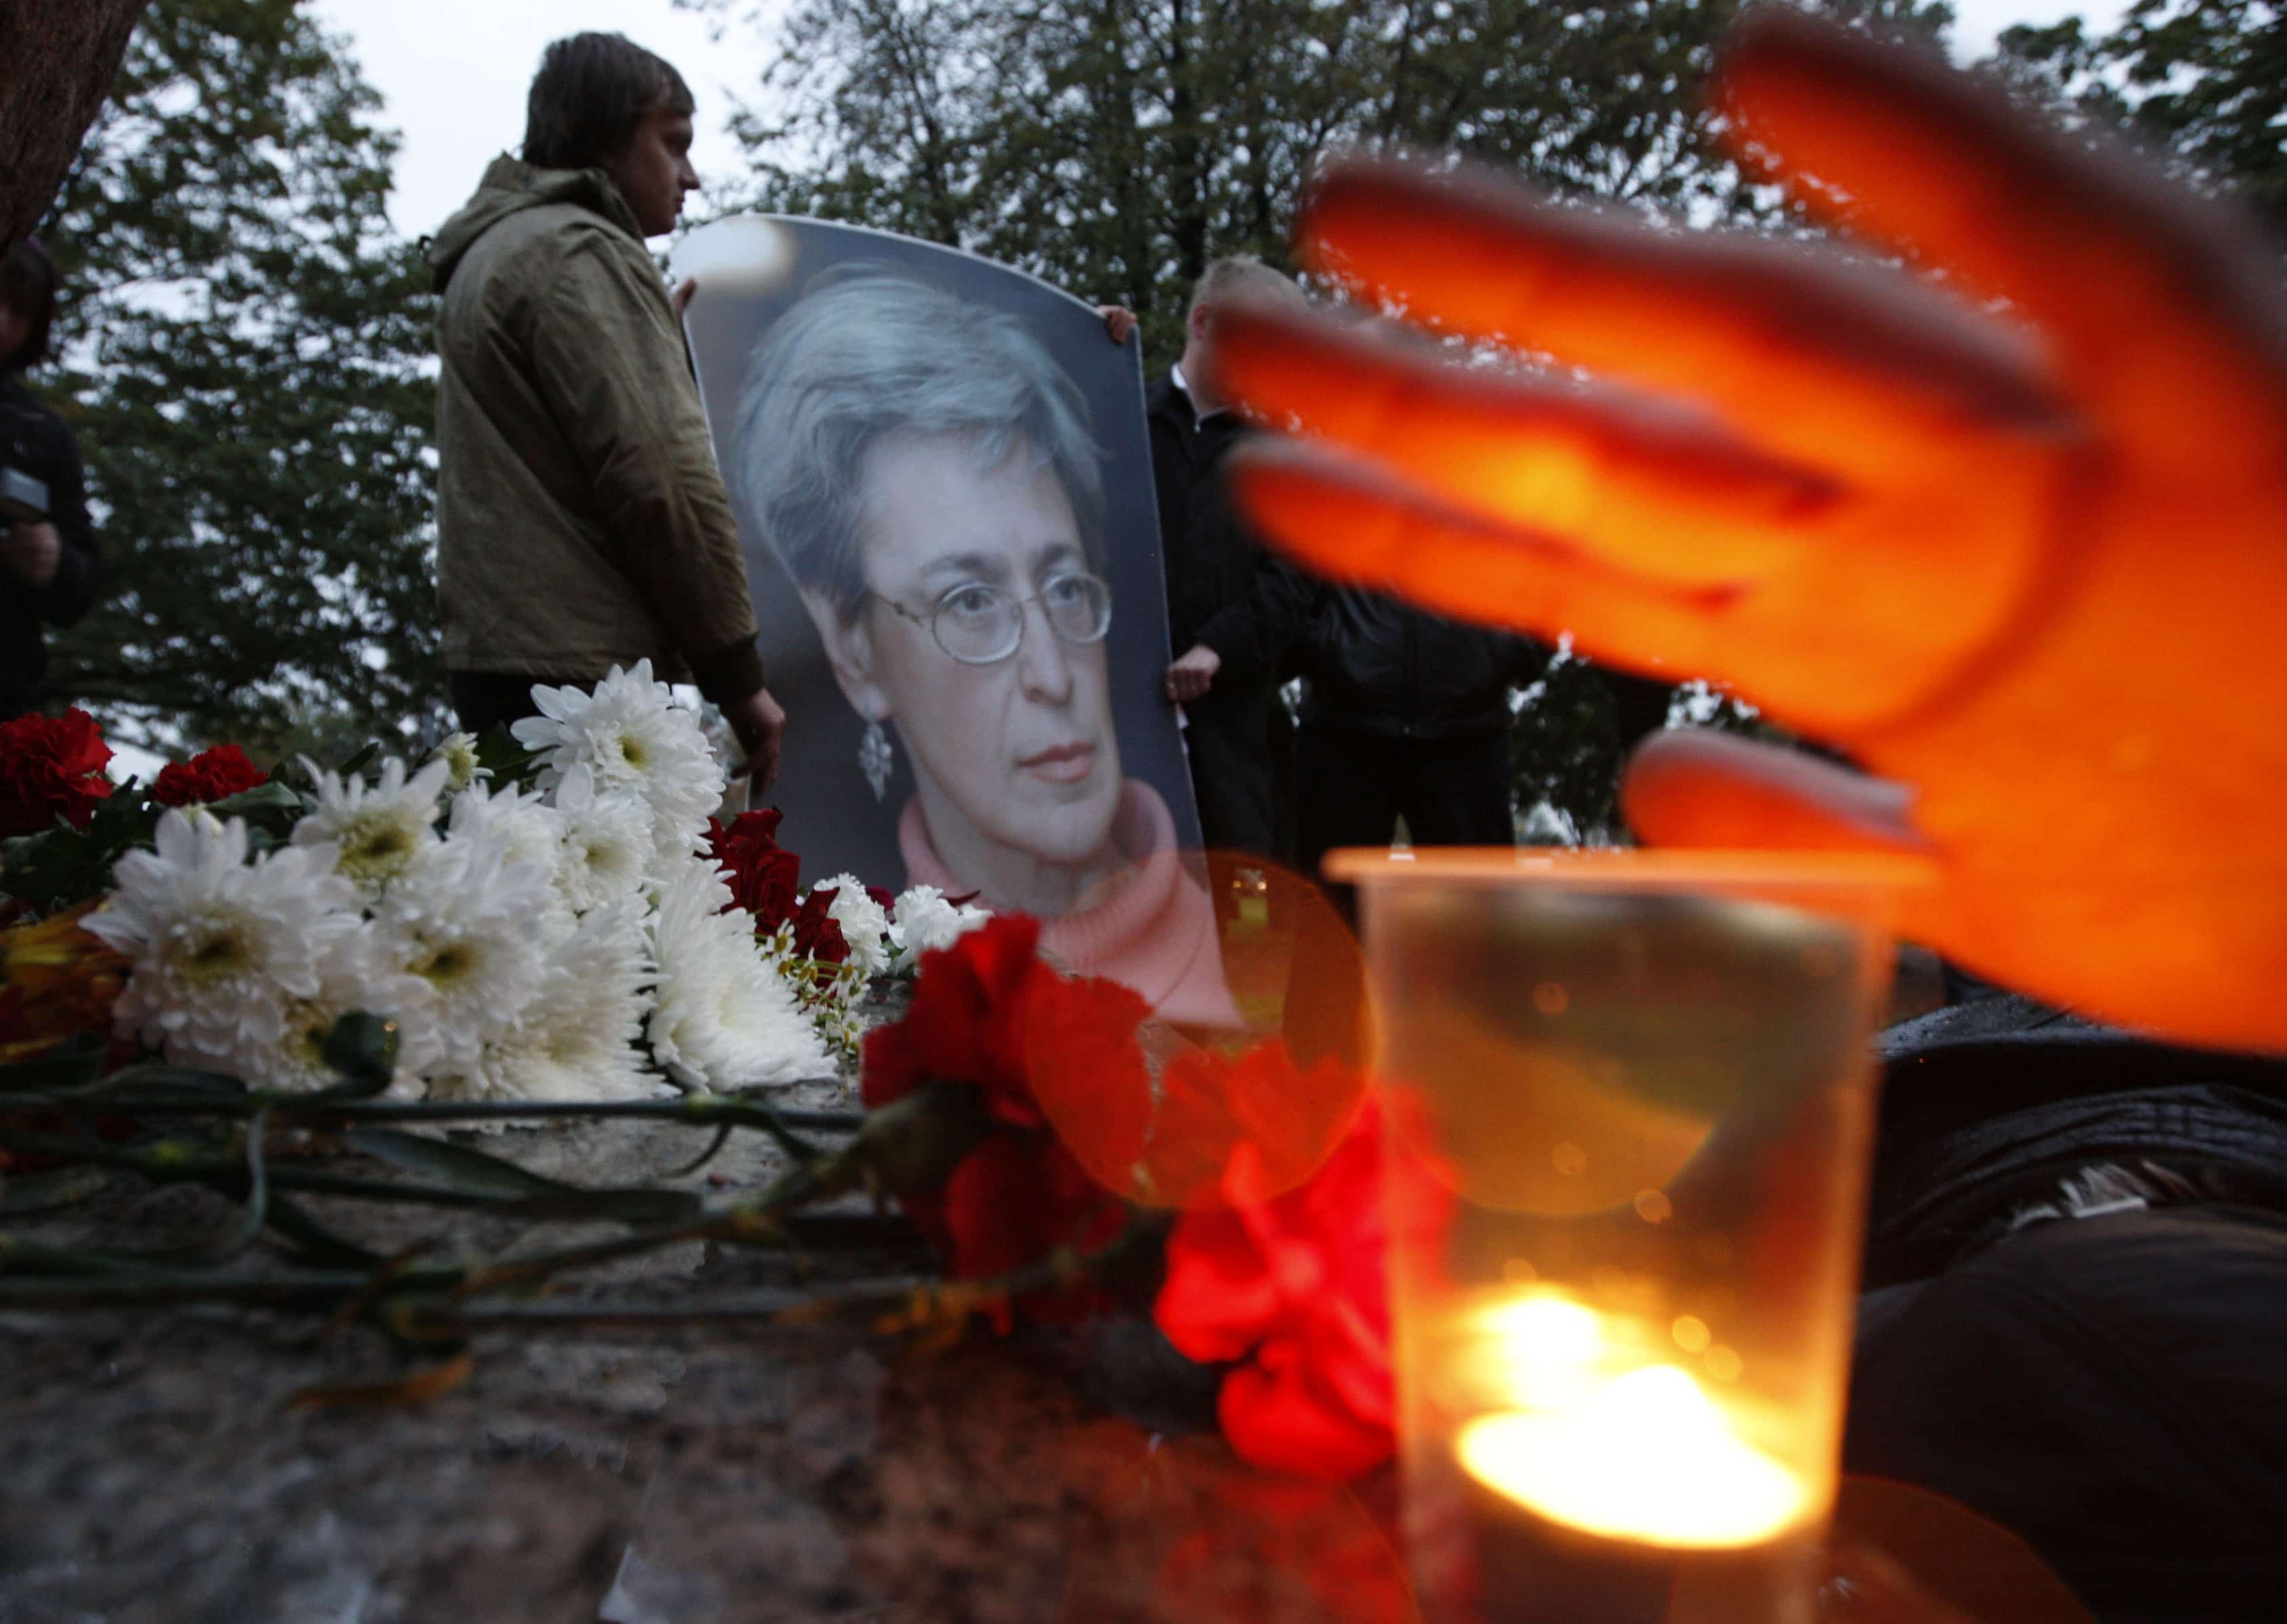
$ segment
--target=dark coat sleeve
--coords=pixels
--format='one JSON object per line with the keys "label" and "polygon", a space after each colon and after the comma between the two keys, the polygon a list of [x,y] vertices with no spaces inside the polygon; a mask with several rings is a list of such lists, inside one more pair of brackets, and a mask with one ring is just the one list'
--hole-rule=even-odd
{"label": "dark coat sleeve", "polygon": [[1199,632],[1197,640],[1214,649],[1223,661],[1217,682],[1251,682],[1279,674],[1307,630],[1318,606],[1318,582],[1287,560],[1257,550],[1253,576],[1243,594],[1211,616]]}

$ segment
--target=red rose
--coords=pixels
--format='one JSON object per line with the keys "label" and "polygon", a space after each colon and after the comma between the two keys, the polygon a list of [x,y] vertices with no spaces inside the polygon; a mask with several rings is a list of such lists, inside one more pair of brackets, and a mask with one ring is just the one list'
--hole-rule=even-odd
{"label": "red rose", "polygon": [[86,711],[74,708],[59,719],[29,714],[0,724],[0,837],[35,834],[52,828],[59,817],[79,828],[85,827],[96,804],[110,796],[113,788],[103,772],[113,753],[102,739],[94,719]]}
{"label": "red rose", "polygon": [[266,781],[266,775],[249,760],[237,745],[226,743],[208,749],[182,763],[170,763],[161,770],[150,790],[151,799],[166,807],[178,807],[212,803],[256,788]]}
{"label": "red rose", "polygon": [[839,965],[846,961],[851,949],[839,923],[828,911],[838,892],[838,888],[828,887],[806,893],[794,916],[795,950],[801,956]]}
{"label": "red rose", "polygon": [[[1151,1111],[1148,1074],[1135,1034],[1149,1009],[1133,990],[1105,979],[1062,977],[1037,958],[1038,921],[1005,914],[922,959],[909,1010],[901,1021],[867,1034],[862,1092],[868,1109],[878,1109],[928,1081],[969,1083],[984,1089],[994,1130],[957,1165],[940,1193],[901,1198],[908,1215],[944,1253],[953,1279],[1003,1276],[1066,1245],[1085,1250],[1108,1244],[1126,1225],[1126,1208],[1089,1168],[1130,1167],[1142,1152]],[[1089,1298],[1069,1295],[1030,1297],[1021,1306],[1033,1318],[1060,1318],[1088,1306]],[[1004,1333],[1012,1319],[1005,1305],[994,1316]]]}
{"label": "red rose", "polygon": [[709,854],[728,878],[735,907],[753,915],[759,932],[772,931],[794,916],[799,899],[799,857],[779,846],[774,836],[783,815],[778,808],[740,812],[728,827],[710,820],[708,830]]}
{"label": "red rose", "polygon": [[1180,1352],[1198,1361],[1237,1363],[1225,1377],[1217,1408],[1223,1432],[1240,1456],[1261,1468],[1332,1479],[1357,1477],[1388,1459],[1394,1450],[1380,1113],[1368,1099],[1314,1176],[1281,1192],[1278,1173],[1251,1138],[1240,1141],[1223,1182],[1228,1207],[1186,1212],[1168,1240],[1167,1277],[1154,1318]]}

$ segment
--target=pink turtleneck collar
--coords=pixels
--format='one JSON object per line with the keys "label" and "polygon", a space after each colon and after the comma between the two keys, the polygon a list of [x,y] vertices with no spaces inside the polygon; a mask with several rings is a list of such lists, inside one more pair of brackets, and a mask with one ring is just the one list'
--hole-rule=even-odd
{"label": "pink turtleneck collar", "polygon": [[[1187,1024],[1237,1026],[1241,1020],[1223,979],[1212,902],[1184,867],[1175,846],[1172,816],[1163,798],[1146,781],[1127,779],[1110,833],[1110,844],[1128,867],[1124,879],[1099,904],[1042,921],[1041,947],[1077,972],[1103,976],[1127,984],[1151,1001],[1162,1018]],[[898,835],[908,884],[929,883],[954,897],[976,890],[975,883],[951,874],[936,853],[917,798],[908,801],[900,814]]]}

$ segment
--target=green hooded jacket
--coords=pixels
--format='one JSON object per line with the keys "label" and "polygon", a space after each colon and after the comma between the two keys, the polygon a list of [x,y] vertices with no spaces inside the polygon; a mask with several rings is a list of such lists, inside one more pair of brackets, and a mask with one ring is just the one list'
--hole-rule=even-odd
{"label": "green hooded jacket", "polygon": [[662,680],[692,679],[718,704],[742,699],[764,684],[740,539],[671,303],[631,211],[602,170],[544,170],[504,156],[491,163],[472,199],[426,247],[442,305],[439,324],[439,603],[446,666],[452,670],[517,674],[585,684],[646,656]]}

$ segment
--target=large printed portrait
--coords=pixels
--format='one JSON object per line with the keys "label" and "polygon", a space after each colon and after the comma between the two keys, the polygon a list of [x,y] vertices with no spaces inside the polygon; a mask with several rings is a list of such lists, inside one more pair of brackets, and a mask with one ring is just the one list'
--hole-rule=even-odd
{"label": "large printed portrait", "polygon": [[828,222],[747,216],[703,227],[677,246],[673,270],[700,284],[685,319],[719,459],[737,511],[771,688],[788,714],[775,801],[786,811],[785,837],[816,875],[849,871],[874,883],[922,884],[1042,917],[1044,947],[1072,969],[1126,981],[1173,1020],[1235,1024],[1199,859],[1198,821],[1177,725],[1161,685],[1170,653],[1137,346],[1114,346],[1096,308],[1023,273],[937,245]]}

